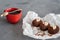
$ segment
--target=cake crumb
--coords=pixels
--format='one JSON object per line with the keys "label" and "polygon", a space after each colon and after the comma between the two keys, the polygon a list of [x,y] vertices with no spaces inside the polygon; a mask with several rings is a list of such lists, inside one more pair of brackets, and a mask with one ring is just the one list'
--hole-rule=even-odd
{"label": "cake crumb", "polygon": [[37,36],[44,36],[45,34],[46,33],[42,31],[35,34]]}
{"label": "cake crumb", "polygon": [[48,34],[48,36],[52,36],[52,34]]}

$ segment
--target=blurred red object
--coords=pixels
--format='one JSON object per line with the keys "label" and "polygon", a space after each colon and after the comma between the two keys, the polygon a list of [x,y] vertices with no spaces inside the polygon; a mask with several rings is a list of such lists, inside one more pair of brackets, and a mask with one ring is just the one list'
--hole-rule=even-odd
{"label": "blurred red object", "polygon": [[[6,17],[7,21],[13,24],[17,23],[20,19],[21,21],[22,15],[22,10],[20,10],[20,13],[8,14]],[[6,12],[11,12],[15,10],[18,10],[18,8],[9,8],[3,11]]]}

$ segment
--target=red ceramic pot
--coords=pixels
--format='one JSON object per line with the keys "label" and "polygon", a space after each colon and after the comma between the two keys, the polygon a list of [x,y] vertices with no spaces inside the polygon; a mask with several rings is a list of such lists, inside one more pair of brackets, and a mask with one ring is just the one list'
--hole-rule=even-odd
{"label": "red ceramic pot", "polygon": [[[13,14],[8,14],[6,17],[7,21],[14,24],[18,22],[20,19],[21,21],[22,15],[22,10],[20,10],[20,13],[16,14],[17,13]],[[6,12],[10,12],[16,10],[18,10],[18,8],[9,8],[3,11]]]}

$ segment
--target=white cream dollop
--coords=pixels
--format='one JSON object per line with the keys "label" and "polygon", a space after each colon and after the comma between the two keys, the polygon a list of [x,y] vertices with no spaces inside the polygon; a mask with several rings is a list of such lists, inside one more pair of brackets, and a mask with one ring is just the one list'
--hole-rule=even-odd
{"label": "white cream dollop", "polygon": [[53,29],[56,29],[56,26],[53,26]]}
{"label": "white cream dollop", "polygon": [[52,29],[56,29],[56,25],[51,24],[53,25],[50,26],[54,28]]}
{"label": "white cream dollop", "polygon": [[36,20],[38,23],[40,21],[40,17],[37,17]]}
{"label": "white cream dollop", "polygon": [[48,22],[43,22],[43,23],[46,27],[48,24]]}

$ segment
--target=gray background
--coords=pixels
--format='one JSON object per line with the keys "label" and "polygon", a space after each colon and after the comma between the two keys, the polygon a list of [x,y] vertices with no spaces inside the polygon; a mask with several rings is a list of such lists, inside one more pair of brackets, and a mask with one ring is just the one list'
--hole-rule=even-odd
{"label": "gray background", "polygon": [[[27,12],[31,10],[31,11],[35,11],[36,12],[40,15],[39,16],[43,17],[47,14],[52,12],[58,14],[56,13],[60,13],[60,0],[0,0],[0,15],[2,13],[4,9],[11,7],[15,7],[20,8],[23,10],[23,18],[25,16]],[[22,25],[22,20],[20,20],[20,22],[16,24],[11,24],[6,21],[5,17],[1,18],[0,16],[0,40],[37,40],[23,35],[22,32],[22,27],[21,29]],[[48,39],[51,40],[60,40],[60,37],[56,39]]]}

